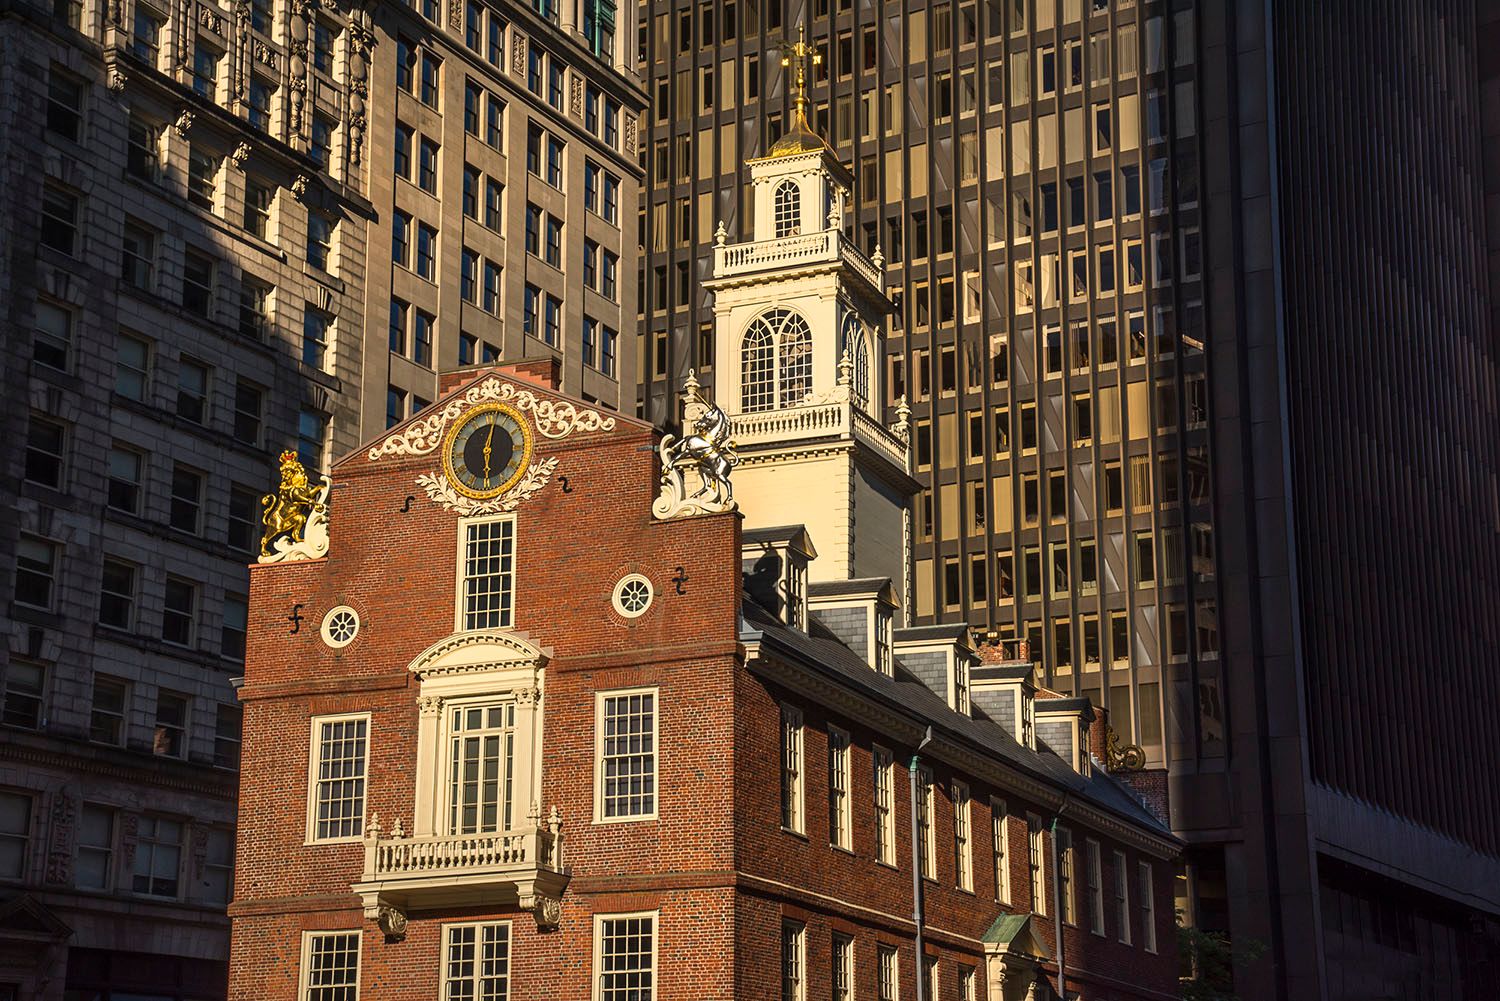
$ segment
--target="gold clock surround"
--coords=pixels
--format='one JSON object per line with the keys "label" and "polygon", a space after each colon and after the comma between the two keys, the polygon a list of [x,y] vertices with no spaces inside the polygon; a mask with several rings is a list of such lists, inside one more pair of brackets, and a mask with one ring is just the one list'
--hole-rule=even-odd
{"label": "gold clock surround", "polygon": [[[494,402],[475,406],[449,429],[443,441],[442,456],[445,475],[454,490],[466,497],[477,500],[487,500],[503,494],[514,487],[526,473],[531,462],[534,446],[534,436],[531,426],[523,414],[515,408],[503,403]],[[503,414],[513,422],[519,433],[520,441],[516,443],[519,458],[511,475],[498,486],[483,490],[477,490],[467,485],[460,477],[454,463],[454,445],[463,431],[491,412]]]}

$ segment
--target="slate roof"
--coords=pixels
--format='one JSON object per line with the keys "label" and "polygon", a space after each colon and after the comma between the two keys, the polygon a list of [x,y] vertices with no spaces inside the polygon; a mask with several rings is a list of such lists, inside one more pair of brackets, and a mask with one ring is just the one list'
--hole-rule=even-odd
{"label": "slate roof", "polygon": [[1100,768],[1086,778],[1053,753],[1036,751],[1021,744],[995,722],[966,716],[951,709],[943,698],[910,676],[897,661],[898,676],[893,678],[876,671],[825,627],[811,619],[807,633],[784,624],[747,596],[742,605],[742,632],[759,633],[761,642],[792,655],[805,665],[865,697],[900,710],[1008,764],[1031,777],[1085,799],[1092,804],[1162,836],[1173,838],[1167,828],[1141,804],[1134,794]]}

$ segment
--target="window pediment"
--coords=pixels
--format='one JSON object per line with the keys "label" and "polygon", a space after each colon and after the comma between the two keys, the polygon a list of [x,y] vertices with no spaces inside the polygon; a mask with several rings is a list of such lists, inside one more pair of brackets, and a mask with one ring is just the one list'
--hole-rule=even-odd
{"label": "window pediment", "polygon": [[550,658],[550,650],[532,644],[520,633],[489,630],[485,631],[454,633],[437,642],[418,655],[409,665],[409,670],[423,681],[466,676],[504,673],[527,669],[534,671],[544,668]]}

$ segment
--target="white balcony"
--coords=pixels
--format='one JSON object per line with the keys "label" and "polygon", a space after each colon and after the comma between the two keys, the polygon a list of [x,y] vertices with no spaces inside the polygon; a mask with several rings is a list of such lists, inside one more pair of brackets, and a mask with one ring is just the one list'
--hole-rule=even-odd
{"label": "white balcony", "polygon": [[823,439],[851,439],[871,449],[904,472],[908,471],[908,446],[906,441],[871,417],[850,400],[806,404],[767,411],[735,415],[732,419],[732,439],[740,448]]}
{"label": "white balcony", "polygon": [[713,278],[724,279],[770,269],[825,264],[844,264],[875,288],[883,292],[883,275],[867,257],[836,228],[820,232],[753,242],[715,246]]}
{"label": "white balcony", "polygon": [[401,936],[408,912],[482,905],[493,907],[515,906],[533,912],[540,927],[556,925],[561,895],[570,878],[562,857],[563,839],[556,809],[545,823],[533,816],[533,826],[511,831],[458,835],[406,836],[399,822],[384,836],[377,817],[368,826],[365,841],[365,862],[361,880],[350,888],[363,899],[366,917],[377,920],[388,935]]}

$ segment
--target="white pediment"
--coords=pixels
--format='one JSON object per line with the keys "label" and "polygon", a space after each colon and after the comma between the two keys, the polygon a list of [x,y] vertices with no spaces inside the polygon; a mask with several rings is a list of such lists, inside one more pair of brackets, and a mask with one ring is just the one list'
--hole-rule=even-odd
{"label": "white pediment", "polygon": [[536,670],[545,666],[550,656],[550,650],[532,644],[522,634],[506,631],[488,630],[451,634],[426,649],[410,663],[409,670],[423,680],[438,678],[511,671],[526,668]]}

